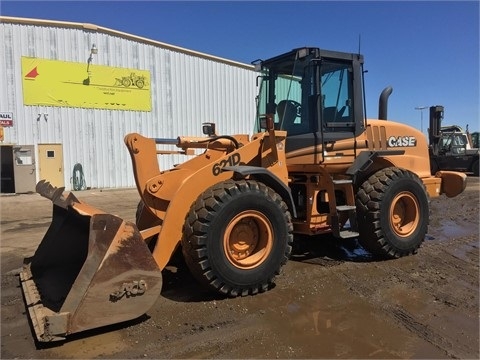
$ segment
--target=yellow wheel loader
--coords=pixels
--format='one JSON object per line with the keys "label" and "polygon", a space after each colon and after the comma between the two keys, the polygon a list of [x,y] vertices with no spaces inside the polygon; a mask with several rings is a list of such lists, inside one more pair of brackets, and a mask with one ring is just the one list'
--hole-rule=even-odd
{"label": "yellow wheel loader", "polygon": [[[264,61],[255,61],[260,89],[257,99],[257,119],[255,135],[218,135],[212,123],[203,124],[203,137],[147,138],[135,133],[124,138],[131,157],[140,200],[135,224],[98,210],[44,181],[37,184],[37,191],[53,201],[53,221],[33,257],[26,259],[20,276],[24,295],[38,341],[59,341],[70,334],[135,318],[147,312],[161,293],[162,272],[176,250],[180,249],[191,272],[204,286],[227,296],[252,295],[269,289],[290,255],[295,234],[310,235],[311,241],[322,241],[321,234],[332,234],[339,238],[356,238],[369,251],[379,257],[396,258],[416,253],[427,232],[429,213],[428,198],[444,194],[450,198],[463,192],[467,177],[461,173],[441,171],[431,175],[427,140],[420,131],[408,126],[386,120],[387,101],[392,89],[387,87],[380,97],[378,120],[366,120],[363,90],[363,59],[362,55],[307,48],[300,48]],[[191,154],[196,151],[197,155],[169,170],[159,170],[158,156],[174,153]]]}

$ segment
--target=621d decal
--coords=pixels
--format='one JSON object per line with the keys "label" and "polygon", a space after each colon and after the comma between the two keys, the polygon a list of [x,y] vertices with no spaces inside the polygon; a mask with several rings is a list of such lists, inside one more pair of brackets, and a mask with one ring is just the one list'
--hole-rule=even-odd
{"label": "621d decal", "polygon": [[241,158],[239,154],[238,153],[234,153],[227,158],[222,160],[217,163],[214,164],[212,168],[212,172],[214,176],[218,176],[221,172],[223,167],[230,166],[234,166],[240,164]]}

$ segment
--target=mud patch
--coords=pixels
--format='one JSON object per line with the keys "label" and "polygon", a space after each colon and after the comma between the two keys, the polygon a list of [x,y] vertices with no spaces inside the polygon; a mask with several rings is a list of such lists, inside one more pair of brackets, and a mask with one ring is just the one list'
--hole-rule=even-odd
{"label": "mud patch", "polygon": [[50,226],[51,220],[48,220],[48,221],[36,223],[19,223],[15,225],[17,226],[7,229],[5,229],[1,230],[5,233],[7,233],[18,232],[19,230],[26,231],[24,230],[29,230],[41,228],[47,228]]}
{"label": "mud patch", "polygon": [[128,344],[123,340],[121,334],[117,332],[108,332],[104,333],[101,333],[87,339],[82,339],[63,343],[62,346],[49,349],[49,357],[61,359],[78,359],[108,358],[112,355],[118,353],[127,349]]}
{"label": "mud patch", "polygon": [[[478,178],[469,178],[467,190],[456,198],[437,197],[431,201],[429,237],[436,240],[424,242],[416,255],[389,261],[377,261],[350,242],[341,244],[329,243],[328,238],[316,238],[306,247],[297,251],[276,279],[276,286],[266,293],[238,298],[222,298],[206,292],[199,286],[181,263],[171,264],[164,271],[164,284],[161,295],[146,315],[132,321],[69,336],[67,341],[43,348],[34,342],[16,272],[24,257],[31,255],[45,234],[40,227],[22,230],[20,223],[43,223],[44,215],[51,210],[51,202],[34,196],[2,197],[2,220],[18,230],[2,234],[1,357],[22,359],[89,358],[356,358],[479,358],[479,275],[478,217],[479,201]],[[121,210],[123,219],[134,218],[138,197],[136,189],[91,194],[87,191],[77,195],[90,204],[109,213]],[[29,206],[18,206],[20,202]]]}

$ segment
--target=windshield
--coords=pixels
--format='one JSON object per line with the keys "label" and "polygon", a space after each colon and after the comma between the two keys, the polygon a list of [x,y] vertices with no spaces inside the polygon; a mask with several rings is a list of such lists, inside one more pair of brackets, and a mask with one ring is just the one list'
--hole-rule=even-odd
{"label": "windshield", "polygon": [[264,69],[261,76],[259,77],[261,81],[259,94],[257,98],[257,131],[260,131],[260,118],[266,114],[272,114],[274,119],[274,129],[287,130],[290,135],[310,131],[307,110],[306,108],[302,107],[302,97],[309,93],[304,90],[310,86],[309,80],[311,76],[305,76],[308,72],[308,57],[298,61],[286,61],[275,64],[270,69]]}
{"label": "windshield", "polygon": [[267,75],[262,77],[261,76],[262,81],[259,94],[257,100],[257,116],[267,113],[274,114],[274,118],[275,128],[285,130],[286,123],[301,123],[301,78],[282,75],[275,76],[274,85],[275,93],[273,103],[269,98],[268,93],[270,77]]}

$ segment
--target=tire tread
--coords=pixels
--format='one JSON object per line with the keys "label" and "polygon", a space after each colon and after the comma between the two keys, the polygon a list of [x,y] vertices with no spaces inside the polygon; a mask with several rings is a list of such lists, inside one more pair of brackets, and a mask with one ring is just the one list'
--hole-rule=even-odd
{"label": "tire tread", "polygon": [[[213,186],[204,192],[191,207],[184,225],[182,243],[182,249],[186,263],[195,278],[208,287],[220,293],[231,297],[251,295],[268,290],[273,284],[275,275],[280,274],[280,269],[287,261],[292,251],[293,235],[293,227],[290,214],[287,206],[280,195],[264,184],[253,180],[244,180],[236,181],[230,180]],[[211,265],[208,257],[207,244],[208,239],[207,235],[210,230],[210,223],[221,208],[231,201],[235,201],[235,197],[247,192],[253,192],[270,199],[281,209],[284,215],[284,220],[287,225],[287,235],[285,251],[279,263],[279,267],[272,270],[270,275],[262,282],[245,286],[233,286],[222,281],[222,274],[217,274]]]}

